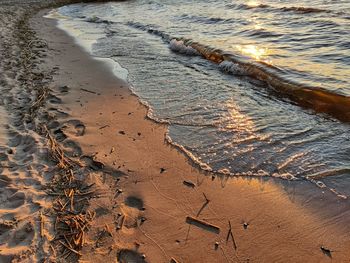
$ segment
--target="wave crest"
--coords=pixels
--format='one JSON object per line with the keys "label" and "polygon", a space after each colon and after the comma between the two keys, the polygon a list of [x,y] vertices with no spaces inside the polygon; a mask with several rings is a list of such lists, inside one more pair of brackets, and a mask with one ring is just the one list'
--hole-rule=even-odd
{"label": "wave crest", "polygon": [[198,56],[199,54],[195,49],[190,46],[187,46],[184,42],[183,40],[172,39],[169,44],[169,48],[173,51],[178,53],[187,55],[192,56]]}

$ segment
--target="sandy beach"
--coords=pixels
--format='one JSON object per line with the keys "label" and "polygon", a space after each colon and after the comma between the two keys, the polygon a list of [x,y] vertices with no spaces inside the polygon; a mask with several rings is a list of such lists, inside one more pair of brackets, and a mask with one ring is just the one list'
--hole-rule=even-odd
{"label": "sandy beach", "polygon": [[[29,37],[22,42],[8,38],[9,43],[20,43],[1,65],[2,74],[1,85],[7,88],[4,105],[0,105],[1,119],[8,119],[0,142],[7,142],[1,145],[0,195],[0,262],[350,262],[350,242],[349,229],[344,220],[349,213],[347,200],[337,205],[338,221],[334,219],[334,213],[316,212],[322,205],[321,200],[313,206],[306,202],[304,198],[293,198],[278,182],[256,178],[226,178],[203,172],[191,162],[185,154],[165,141],[167,126],[156,123],[146,117],[147,109],[129,89],[129,84],[117,78],[113,73],[113,63],[92,57],[66,33],[57,28],[55,20],[44,17],[51,9],[44,9],[23,22],[23,30],[30,33],[22,33],[18,38]],[[10,35],[19,28],[10,29],[8,33],[2,25],[2,34]],[[2,56],[10,47],[1,44]],[[21,69],[11,73],[18,65]],[[21,75],[28,76],[23,81]]]}

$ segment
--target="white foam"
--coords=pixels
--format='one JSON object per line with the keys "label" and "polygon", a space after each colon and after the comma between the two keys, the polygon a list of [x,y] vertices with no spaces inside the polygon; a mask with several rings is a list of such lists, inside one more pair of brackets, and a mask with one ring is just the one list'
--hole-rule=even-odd
{"label": "white foam", "polygon": [[57,27],[65,32],[75,40],[75,43],[81,47],[87,52],[95,59],[104,63],[111,71],[117,78],[127,81],[128,75],[128,69],[124,68],[116,61],[110,58],[106,58],[95,56],[93,53],[93,46],[100,38],[105,37],[105,33],[98,34],[95,32],[90,34],[82,30],[81,28],[84,27],[83,23],[89,23],[85,21],[77,19],[73,19],[69,17],[63,15],[57,10],[59,9],[54,9],[47,15],[43,17],[58,20]]}
{"label": "white foam", "polygon": [[192,56],[196,56],[200,54],[195,50],[195,49],[190,46],[185,45],[184,41],[180,40],[172,39],[169,44],[169,48],[173,51],[178,53]]}
{"label": "white foam", "polygon": [[239,64],[229,61],[222,61],[219,65],[220,70],[221,70],[227,73],[235,75],[247,75],[247,73]]}

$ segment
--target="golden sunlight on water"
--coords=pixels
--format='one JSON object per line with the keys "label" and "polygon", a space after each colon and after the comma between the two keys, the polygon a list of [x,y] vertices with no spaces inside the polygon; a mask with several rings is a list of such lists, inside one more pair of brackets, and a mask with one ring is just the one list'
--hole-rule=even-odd
{"label": "golden sunlight on water", "polygon": [[228,123],[226,126],[227,129],[231,129],[237,131],[237,132],[252,133],[254,132],[255,128],[253,120],[247,115],[241,112],[241,110],[238,105],[233,102],[233,100],[229,100],[226,104],[226,106],[228,113]]}
{"label": "golden sunlight on water", "polygon": [[258,47],[255,45],[237,45],[234,47],[244,55],[246,55],[256,60],[257,61],[263,61],[267,63],[272,64],[272,61],[268,59],[267,58],[269,54],[269,50],[266,48],[262,48]]}
{"label": "golden sunlight on water", "polygon": [[248,1],[247,5],[250,7],[256,7],[260,5],[261,4],[257,1],[253,0],[249,1]]}

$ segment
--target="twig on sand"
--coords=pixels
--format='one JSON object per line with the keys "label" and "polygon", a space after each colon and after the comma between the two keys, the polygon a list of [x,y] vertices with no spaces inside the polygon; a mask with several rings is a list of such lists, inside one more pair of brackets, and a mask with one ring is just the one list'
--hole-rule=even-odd
{"label": "twig on sand", "polygon": [[203,193],[204,199],[205,197],[205,202],[199,210],[196,216],[198,217],[203,210],[209,203],[210,201],[205,194],[206,193]]}
{"label": "twig on sand", "polygon": [[210,201],[207,197],[203,191],[203,195],[206,200],[207,203],[211,202]]}
{"label": "twig on sand", "polygon": [[109,127],[109,125],[105,125],[99,128],[100,130],[105,128]]}
{"label": "twig on sand", "polygon": [[187,216],[186,218],[186,222],[189,224],[191,224],[199,227],[204,229],[218,234],[220,232],[220,228],[217,226],[210,223],[196,218],[191,216]]}
{"label": "twig on sand", "polygon": [[173,256],[170,261],[170,263],[179,263]]}
{"label": "twig on sand", "polygon": [[44,236],[44,220],[42,212],[40,210],[40,233],[42,239]]}
{"label": "twig on sand", "polygon": [[76,250],[70,247],[63,242],[61,241],[59,241],[63,246],[72,252],[80,256],[82,256],[82,254]]}
{"label": "twig on sand", "polygon": [[81,90],[89,93],[96,94],[98,93],[93,91],[92,91],[82,88],[81,89]]}
{"label": "twig on sand", "polygon": [[237,250],[237,246],[233,235],[232,228],[230,220],[228,221],[229,223],[229,228],[228,233],[226,238],[226,242],[228,242],[229,238],[231,237],[233,244],[234,249]]}
{"label": "twig on sand", "polygon": [[61,148],[56,140],[50,133],[47,127],[44,125],[43,127],[47,134],[48,139],[50,144],[50,154],[54,161],[56,161],[58,167],[62,169],[66,169],[68,170],[75,165],[79,165],[80,167],[80,163],[77,162],[68,157]]}

